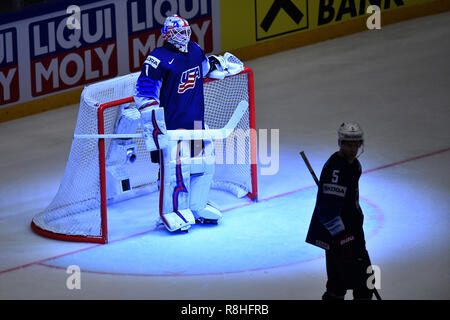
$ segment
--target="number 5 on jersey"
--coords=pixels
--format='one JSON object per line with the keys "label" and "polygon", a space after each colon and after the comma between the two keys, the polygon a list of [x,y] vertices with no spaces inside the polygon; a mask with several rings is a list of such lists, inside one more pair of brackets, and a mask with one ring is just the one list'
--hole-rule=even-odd
{"label": "number 5 on jersey", "polygon": [[338,182],[338,178],[339,170],[333,170],[332,177],[332,183],[336,183]]}

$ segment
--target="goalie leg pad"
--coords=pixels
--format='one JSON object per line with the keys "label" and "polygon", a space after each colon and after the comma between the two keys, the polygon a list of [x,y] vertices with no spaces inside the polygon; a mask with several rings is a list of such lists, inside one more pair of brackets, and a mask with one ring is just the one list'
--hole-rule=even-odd
{"label": "goalie leg pad", "polygon": [[190,227],[190,225],[195,223],[195,219],[190,208],[189,190],[190,186],[189,178],[190,174],[189,166],[190,160],[190,150],[188,142],[180,141],[171,141],[168,148],[162,149],[161,174],[160,203],[160,213],[161,219],[169,231],[186,230]]}
{"label": "goalie leg pad", "polygon": [[204,148],[198,156],[191,159],[190,195],[190,207],[196,219],[202,221],[214,221],[216,222],[221,219],[222,215],[219,209],[213,205],[208,203],[208,198],[215,169],[215,158],[214,149],[212,141],[206,140],[204,142]]}
{"label": "goalie leg pad", "polygon": [[177,231],[184,231],[188,230],[195,221],[193,222],[189,222],[188,220],[192,216],[192,212],[188,209],[184,210],[180,210],[176,212],[171,212],[167,214],[164,215],[163,222],[168,231],[172,232]]}
{"label": "goalie leg pad", "polygon": [[168,145],[168,140],[166,126],[165,122],[164,109],[160,107],[145,111],[142,112],[143,124],[143,132],[144,140],[146,147],[147,151],[152,151],[166,148]]}

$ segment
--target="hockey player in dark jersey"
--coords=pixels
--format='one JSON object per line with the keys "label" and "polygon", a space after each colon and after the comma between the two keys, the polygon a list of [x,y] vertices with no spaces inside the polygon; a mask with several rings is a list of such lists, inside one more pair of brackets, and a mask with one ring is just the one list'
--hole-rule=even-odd
{"label": "hockey player in dark jersey", "polygon": [[338,129],[338,142],[340,149],[331,156],[325,164],[321,173],[315,208],[307,236],[306,242],[326,249],[326,267],[328,279],[326,285],[326,291],[321,298],[325,300],[334,299],[343,299],[348,289],[352,289],[354,299],[371,299],[373,291],[368,288],[367,281],[369,275],[367,271],[370,261],[365,245],[365,240],[363,228],[363,214],[359,204],[358,182],[361,175],[361,167],[358,157],[358,153],[363,147],[363,131],[357,122],[344,122]]}
{"label": "hockey player in dark jersey", "polygon": [[144,63],[139,77],[136,84],[134,99],[141,116],[144,137],[147,150],[152,152],[152,161],[160,163],[160,202],[159,207],[161,220],[169,231],[186,230],[197,221],[214,223],[221,219],[221,212],[208,201],[208,196],[214,170],[214,151],[211,139],[200,141],[199,146],[195,149],[189,140],[171,141],[167,138],[166,130],[180,130],[205,129],[204,118],[204,104],[203,79],[210,70],[210,64],[202,49],[194,42],[190,40],[191,30],[187,20],[175,15],[166,18],[162,31],[163,37],[166,41],[163,46],[155,49],[150,53]]}

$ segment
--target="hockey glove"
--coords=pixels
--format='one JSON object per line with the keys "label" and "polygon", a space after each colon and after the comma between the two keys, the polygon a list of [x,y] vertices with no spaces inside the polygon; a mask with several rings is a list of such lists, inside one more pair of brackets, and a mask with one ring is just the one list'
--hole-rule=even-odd
{"label": "hockey glove", "polygon": [[222,79],[228,76],[237,74],[244,70],[244,66],[242,62],[238,58],[229,52],[225,52],[224,56],[219,56],[213,55],[208,57],[210,68],[208,73],[208,77],[216,79]]}
{"label": "hockey glove", "polygon": [[218,59],[223,59],[223,58],[219,56],[211,55],[212,56],[208,56],[208,57],[210,68],[208,72],[208,73],[214,70],[218,70],[222,71],[222,65],[223,63]]}

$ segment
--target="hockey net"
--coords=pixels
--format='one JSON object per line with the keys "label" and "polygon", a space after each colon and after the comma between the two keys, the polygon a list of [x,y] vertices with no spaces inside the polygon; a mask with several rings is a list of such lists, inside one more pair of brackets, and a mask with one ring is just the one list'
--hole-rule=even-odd
{"label": "hockey net", "polygon": [[[107,134],[113,134],[121,108],[134,105],[132,96],[139,72],[88,85],[82,92],[79,111],[73,140],[66,168],[59,188],[53,200],[45,210],[34,217],[31,224],[33,230],[45,236],[61,240],[106,243],[108,239],[108,206],[113,204],[158,191],[157,185],[159,165],[151,162],[150,153],[146,150],[143,138],[136,137],[132,139],[135,161],[126,161],[118,165],[108,162],[112,138],[107,138]],[[253,85],[253,74],[251,68],[246,68],[240,73],[221,80],[205,79],[204,85],[205,105],[205,122],[210,129],[220,129],[224,127],[241,101],[248,101],[248,108],[231,134],[225,139],[214,141],[216,162],[212,188],[229,192],[239,197],[248,197],[253,200],[257,200],[256,161],[256,145]],[[135,135],[142,132],[139,124]],[[78,136],[92,136],[89,138],[75,138]],[[156,208],[159,203],[153,203]]]}

